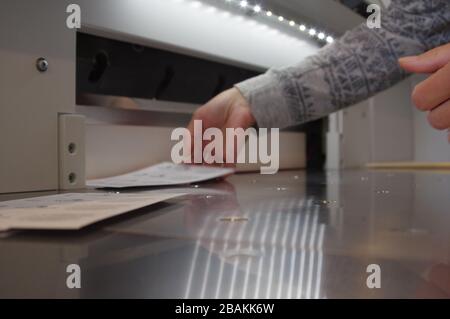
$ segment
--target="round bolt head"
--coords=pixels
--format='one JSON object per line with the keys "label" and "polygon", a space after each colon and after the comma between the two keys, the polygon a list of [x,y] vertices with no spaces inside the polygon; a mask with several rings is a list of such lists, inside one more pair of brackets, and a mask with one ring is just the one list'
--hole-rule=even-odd
{"label": "round bolt head", "polygon": [[38,71],[43,72],[47,71],[48,69],[49,64],[47,60],[45,58],[41,57],[39,58],[38,58],[36,62],[36,66],[38,70]]}

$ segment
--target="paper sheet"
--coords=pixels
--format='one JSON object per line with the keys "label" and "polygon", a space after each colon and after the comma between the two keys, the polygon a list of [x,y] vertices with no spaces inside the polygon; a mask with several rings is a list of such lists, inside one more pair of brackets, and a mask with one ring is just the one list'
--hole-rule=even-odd
{"label": "paper sheet", "polygon": [[86,185],[99,188],[118,188],[133,187],[156,186],[162,186],[179,185],[200,182],[232,174],[235,170],[228,168],[223,168],[189,165],[179,165],[167,162],[159,164],[126,174],[108,178],[92,180],[88,181]]}
{"label": "paper sheet", "polygon": [[75,230],[120,214],[176,197],[185,194],[165,193],[157,192],[159,193],[144,192],[146,193],[128,194],[104,193],[72,193],[38,197],[10,201],[0,202],[0,231],[16,229]]}

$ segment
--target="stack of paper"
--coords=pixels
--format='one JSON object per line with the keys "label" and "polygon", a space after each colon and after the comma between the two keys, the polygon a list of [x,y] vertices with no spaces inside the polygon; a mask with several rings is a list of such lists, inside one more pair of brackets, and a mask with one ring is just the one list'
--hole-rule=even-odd
{"label": "stack of paper", "polygon": [[37,229],[70,230],[79,229],[102,220],[109,218],[140,208],[176,197],[185,194],[161,193],[144,192],[146,193],[127,194],[105,193],[75,193],[63,194],[0,202],[0,231],[15,229]]}
{"label": "stack of paper", "polygon": [[224,168],[188,165],[179,165],[167,162],[159,164],[126,174],[108,178],[92,180],[88,181],[86,185],[99,188],[119,188],[134,187],[157,186],[165,186],[195,183],[217,178],[232,174],[235,170],[228,168]]}
{"label": "stack of paper", "polygon": [[[159,202],[186,194],[179,190],[171,192],[160,190],[152,192],[122,193],[72,193],[0,202],[0,231],[15,229],[39,229],[68,230],[79,229],[102,220]],[[90,186],[101,188],[117,188],[134,187],[179,185],[199,182],[224,176],[233,173],[232,169],[197,166],[177,165],[170,163],[163,163],[127,174],[103,179],[92,180],[86,183]]]}

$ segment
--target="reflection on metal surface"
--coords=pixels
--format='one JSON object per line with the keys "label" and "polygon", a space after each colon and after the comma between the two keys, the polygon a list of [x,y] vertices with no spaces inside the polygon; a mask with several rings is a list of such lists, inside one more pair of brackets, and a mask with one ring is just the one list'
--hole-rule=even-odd
{"label": "reflection on metal surface", "polygon": [[[192,283],[194,274],[195,266],[195,262],[198,257],[199,252],[200,248],[200,243],[201,242],[197,241],[194,251],[194,256],[193,254],[192,262],[189,274],[188,281],[186,296],[185,298],[188,298]],[[202,227],[202,231],[200,233],[200,237],[202,237],[206,231],[206,226]],[[207,219],[205,219],[204,224],[206,224],[209,220],[211,218],[209,215]]]}
{"label": "reflection on metal surface", "polygon": [[[245,212],[238,218],[248,220],[243,224],[219,224],[208,215],[198,235],[192,258],[186,290],[185,298],[322,298],[321,289],[321,282],[323,259],[323,244],[326,225],[319,223],[319,207],[313,204],[313,199],[289,198],[285,200],[273,200],[259,205],[250,212]],[[246,216],[253,215],[251,220]],[[205,237],[209,243],[205,245]],[[198,253],[206,250],[206,254]],[[226,220],[235,218],[231,216]]]}
{"label": "reflection on metal surface", "polygon": [[[211,182],[196,188],[178,188],[179,192],[191,194],[174,201],[127,215],[84,231],[58,234],[46,232],[14,232],[0,239],[0,297],[149,298],[317,298],[450,298],[450,195],[450,174],[398,172],[394,174],[364,170],[307,174],[303,172],[281,172],[273,176],[247,174],[230,176],[226,182]],[[71,263],[79,264],[84,272],[81,291],[68,291],[63,284],[66,279],[65,267]],[[378,264],[381,269],[381,289],[369,289],[366,284],[368,264]],[[222,222],[226,219],[245,219],[245,222]],[[376,190],[389,190],[388,194],[377,194]],[[0,199],[11,200],[13,195],[4,195]],[[274,187],[285,187],[285,191],[276,191]]]}

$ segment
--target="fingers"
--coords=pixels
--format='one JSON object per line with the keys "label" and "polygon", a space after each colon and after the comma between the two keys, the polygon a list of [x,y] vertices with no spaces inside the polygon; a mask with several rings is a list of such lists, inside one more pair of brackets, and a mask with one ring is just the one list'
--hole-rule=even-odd
{"label": "fingers", "polygon": [[428,120],[432,127],[436,129],[441,130],[449,129],[450,127],[450,100],[447,100],[447,101],[431,111],[428,115]]}
{"label": "fingers", "polygon": [[188,131],[189,131],[190,141],[189,145],[185,144],[185,149],[189,149],[190,153],[189,151],[188,157],[190,157],[190,163],[195,163],[195,151],[196,153],[195,144],[195,133],[196,135],[195,128],[195,123],[197,120],[201,120],[201,116],[198,109],[193,115],[190,122],[187,127]]}
{"label": "fingers", "polygon": [[414,103],[419,109],[424,111],[433,109],[446,101],[450,98],[450,63],[449,63],[425,80],[417,85],[414,90],[412,95],[412,99]]}
{"label": "fingers", "polygon": [[[223,148],[222,154],[204,154],[200,154],[200,150],[213,150],[215,146],[211,140],[203,139],[204,131],[210,128],[215,128],[221,130],[222,134],[222,139],[226,134],[227,128],[234,129],[241,128],[245,130],[256,122],[251,112],[250,107],[245,99],[237,89],[234,88],[223,92],[198,109],[194,114],[187,128],[191,136],[191,157],[195,163],[197,159],[207,157],[205,160],[208,164],[223,165],[217,158],[223,157],[223,162],[227,165],[233,166],[236,161],[231,161],[231,155],[233,155],[235,160],[237,155],[236,144],[230,152],[229,160],[227,164],[227,143],[226,139],[222,144]],[[198,128],[198,121],[201,121],[201,129]],[[214,159],[219,162],[213,162]]]}
{"label": "fingers", "polygon": [[227,120],[226,127],[231,128],[243,128],[244,130],[250,127],[256,123],[256,122],[253,116],[250,111],[249,111],[245,108],[236,107],[233,113],[230,114]]}
{"label": "fingers", "polygon": [[423,111],[430,111],[428,114],[428,120],[432,127],[439,130],[448,130],[448,140],[450,144],[450,43],[443,46],[436,48],[418,56],[407,57],[399,59],[400,66],[407,71],[417,73],[434,73],[428,78],[416,86],[412,94],[412,99],[417,108]]}
{"label": "fingers", "polygon": [[443,67],[445,65],[450,62],[450,43],[426,52],[420,55],[416,56],[404,57],[399,59],[399,63],[402,68],[409,72],[416,73],[432,73]]}

